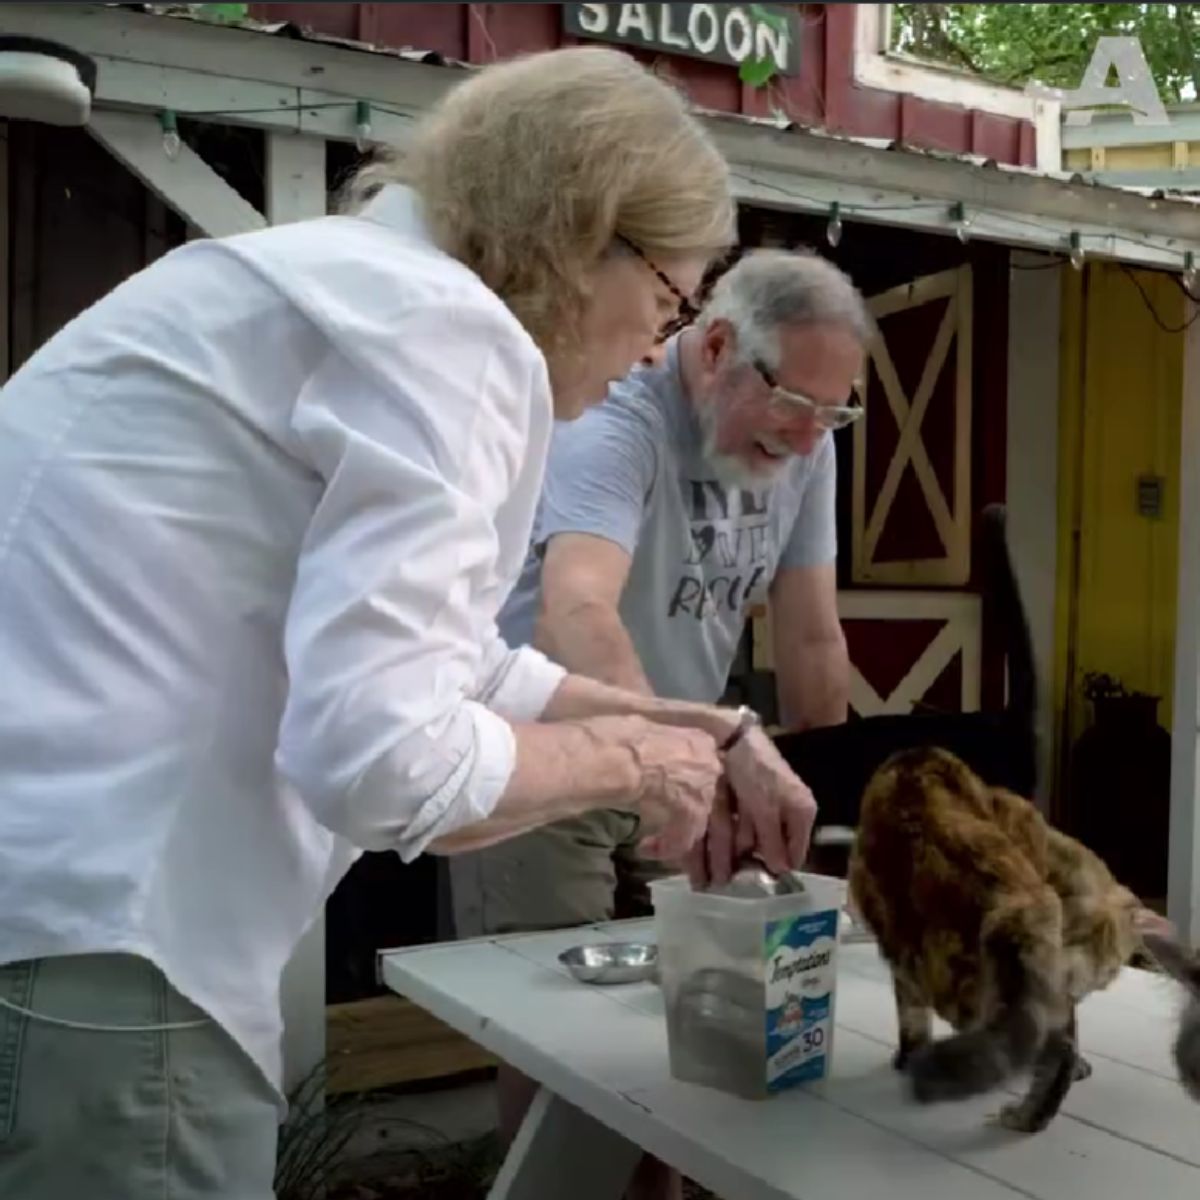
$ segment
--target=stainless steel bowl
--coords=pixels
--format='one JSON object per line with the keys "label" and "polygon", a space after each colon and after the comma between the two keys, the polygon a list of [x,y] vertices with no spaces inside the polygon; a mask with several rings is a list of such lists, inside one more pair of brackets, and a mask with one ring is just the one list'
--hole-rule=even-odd
{"label": "stainless steel bowl", "polygon": [[559,960],[578,981],[604,985],[638,982],[657,978],[658,960],[657,946],[651,943],[613,942],[577,946],[560,953]]}

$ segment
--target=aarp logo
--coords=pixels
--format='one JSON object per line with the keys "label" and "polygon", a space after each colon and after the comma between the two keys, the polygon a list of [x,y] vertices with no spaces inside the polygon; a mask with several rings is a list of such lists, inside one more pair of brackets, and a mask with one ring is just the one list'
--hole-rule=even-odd
{"label": "aarp logo", "polygon": [[[1100,106],[1124,105],[1132,111],[1134,123],[1144,126],[1169,125],[1169,119],[1138,38],[1131,36],[1101,36],[1079,87],[1073,90],[1051,88],[1032,81],[1026,85],[1024,92],[1031,97],[1058,101],[1062,105],[1067,125],[1090,125],[1094,107]],[[1115,86],[1106,86],[1107,79],[1114,70],[1118,79]]]}

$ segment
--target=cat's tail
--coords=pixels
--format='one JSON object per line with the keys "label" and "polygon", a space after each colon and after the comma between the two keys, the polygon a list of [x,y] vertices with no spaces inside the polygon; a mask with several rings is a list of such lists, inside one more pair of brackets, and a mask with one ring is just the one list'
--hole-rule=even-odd
{"label": "cat's tail", "polygon": [[1188,951],[1178,940],[1171,928],[1143,931],[1142,938],[1145,947],[1167,973],[1184,986],[1186,996],[1173,1049],[1176,1065],[1181,1083],[1194,1100],[1200,1101],[1200,956]]}
{"label": "cat's tail", "polygon": [[981,559],[983,566],[984,592],[999,622],[1008,669],[1007,710],[1033,730],[1037,703],[1037,669],[1028,617],[1015,572],[1008,541],[1006,507],[1000,503],[991,503],[980,514]]}
{"label": "cat's tail", "polygon": [[965,1097],[991,1090],[1030,1066],[1052,1029],[1064,1027],[1069,1015],[1064,996],[1060,966],[1061,904],[1049,888],[1037,893],[1005,898],[990,909],[984,921],[980,944],[981,996],[987,1017],[980,1026],[928,1044],[913,1054],[908,1066],[912,1090],[918,1101],[931,1102]]}

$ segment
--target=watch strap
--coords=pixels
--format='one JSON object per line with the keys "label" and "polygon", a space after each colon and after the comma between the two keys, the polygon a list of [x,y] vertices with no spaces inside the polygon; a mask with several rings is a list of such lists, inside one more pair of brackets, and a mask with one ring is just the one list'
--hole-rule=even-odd
{"label": "watch strap", "polygon": [[721,753],[726,753],[738,744],[752,728],[761,725],[761,720],[757,713],[747,705],[741,705],[738,709],[738,723],[736,727],[718,748]]}

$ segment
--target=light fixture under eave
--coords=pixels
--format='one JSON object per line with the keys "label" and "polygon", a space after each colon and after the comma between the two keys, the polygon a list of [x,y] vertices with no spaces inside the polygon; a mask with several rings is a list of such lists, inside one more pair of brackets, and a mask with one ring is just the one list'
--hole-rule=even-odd
{"label": "light fixture under eave", "polygon": [[27,120],[62,126],[82,126],[88,122],[96,83],[96,65],[92,59],[62,44],[38,38],[0,34],[0,117]]}

